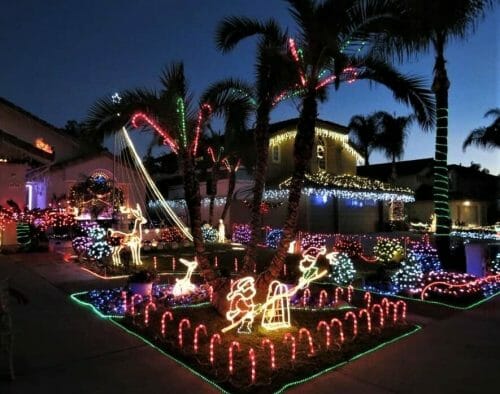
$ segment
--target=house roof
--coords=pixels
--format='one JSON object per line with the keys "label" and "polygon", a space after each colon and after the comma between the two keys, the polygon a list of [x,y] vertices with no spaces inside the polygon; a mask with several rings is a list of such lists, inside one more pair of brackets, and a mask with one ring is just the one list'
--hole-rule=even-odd
{"label": "house roof", "polygon": [[51,129],[55,132],[64,137],[68,139],[72,142],[76,144],[77,142],[74,137],[62,131],[62,129],[57,127],[46,121],[38,117],[32,113],[24,109],[4,98],[0,96],[0,103],[29,118],[42,125]]}
{"label": "house roof", "polygon": [[[394,163],[396,170],[397,176],[404,176],[421,173],[421,172],[429,169],[433,171],[434,161],[433,157],[415,160],[401,161]],[[357,168],[357,175],[365,176],[376,179],[385,180],[390,179],[392,173],[393,163],[381,163],[383,164],[378,164],[359,166]]]}
{"label": "house roof", "polygon": [[13,135],[8,133],[0,128],[0,142],[8,144],[19,150],[23,151],[36,161],[46,163],[53,161],[55,154],[46,152],[25,141],[18,138]]}
{"label": "house roof", "polygon": [[[392,184],[350,174],[335,175],[325,172],[320,172],[316,173],[306,173],[303,188],[304,194],[313,195],[331,196],[341,198],[363,199],[385,201],[399,201],[410,202],[414,201],[413,192],[410,188],[396,186]],[[280,184],[280,189],[287,189],[291,186],[291,176]]]}
{"label": "house roof", "polygon": [[[294,118],[286,120],[270,124],[270,134],[273,135],[297,127],[300,118]],[[320,119],[316,119],[316,127],[320,127],[330,129],[334,129],[338,132],[347,135],[348,133],[348,129],[347,127],[337,123]]]}

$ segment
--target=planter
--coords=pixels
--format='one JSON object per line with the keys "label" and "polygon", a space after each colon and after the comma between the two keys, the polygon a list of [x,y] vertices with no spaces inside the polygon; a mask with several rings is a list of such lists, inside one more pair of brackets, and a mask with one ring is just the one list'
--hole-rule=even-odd
{"label": "planter", "polygon": [[153,283],[152,282],[144,283],[137,283],[133,282],[128,285],[130,291],[135,294],[138,294],[144,297],[151,294],[152,292],[152,287]]}

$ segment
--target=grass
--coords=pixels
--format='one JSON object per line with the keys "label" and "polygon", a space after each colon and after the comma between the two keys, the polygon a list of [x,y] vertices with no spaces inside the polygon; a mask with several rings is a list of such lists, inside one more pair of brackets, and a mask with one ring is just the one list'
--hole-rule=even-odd
{"label": "grass", "polygon": [[[322,320],[329,322],[334,316],[342,320],[347,310],[321,310],[317,311],[292,309],[292,327],[274,331],[267,331],[259,326],[261,321],[257,318],[253,326],[254,330],[251,335],[239,334],[234,330],[222,335],[222,344],[215,347],[215,362],[212,367],[209,358],[209,347],[210,335],[218,332],[227,325],[228,321],[219,315],[212,306],[206,305],[198,308],[186,307],[177,308],[173,311],[174,321],[167,321],[166,336],[161,335],[161,315],[166,309],[161,306],[150,314],[150,320],[147,327],[144,322],[143,308],[139,307],[139,314],[134,317],[128,316],[122,319],[112,319],[117,325],[136,335],[195,372],[211,383],[229,392],[262,393],[276,392],[289,385],[305,380],[342,365],[346,362],[399,337],[414,331],[416,326],[399,323],[395,325],[389,324],[381,331],[375,328],[377,324],[373,323],[374,329],[369,334],[364,319],[359,321],[357,338],[353,338],[353,332],[350,323],[344,322],[345,343],[341,346],[332,338],[332,346],[327,350],[324,330],[317,331],[317,323]],[[311,332],[315,350],[314,356],[310,356],[306,339],[298,342],[298,332],[303,326]],[[233,341],[239,341],[241,350],[234,353],[234,374],[230,375],[228,369],[228,346]],[[290,344],[283,344],[283,336],[288,332],[295,336],[297,341],[297,353],[295,363],[290,360],[291,351]],[[277,370],[271,370],[269,348],[262,349],[262,341],[266,338],[270,339],[275,346]],[[199,338],[199,350],[196,354],[193,348],[194,330],[198,324],[206,324],[208,336],[201,334]],[[248,352],[251,347],[255,350],[257,368],[255,384],[251,384],[251,373]],[[189,319],[192,328],[184,330],[182,350],[178,343],[178,323],[185,318]],[[359,305],[363,302],[362,293],[355,294],[353,302]],[[71,297],[80,304],[85,294],[81,293]]]}

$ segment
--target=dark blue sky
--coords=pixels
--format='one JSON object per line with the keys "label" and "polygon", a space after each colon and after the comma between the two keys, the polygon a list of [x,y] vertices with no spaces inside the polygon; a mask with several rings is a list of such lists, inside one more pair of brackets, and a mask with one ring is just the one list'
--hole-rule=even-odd
{"label": "dark blue sky", "polygon": [[[0,15],[0,95],[57,126],[63,126],[68,119],[82,120],[91,104],[99,97],[132,87],[157,87],[160,70],[172,60],[184,60],[192,90],[198,94],[209,84],[221,78],[235,76],[252,81],[254,45],[252,41],[245,42],[230,54],[222,55],[216,51],[213,39],[216,23],[227,15],[243,15],[261,18],[274,17],[284,25],[294,27],[284,4],[281,0],[147,0],[130,2],[114,0],[18,0],[3,2]],[[461,147],[464,138],[472,128],[489,124],[482,116],[489,108],[500,107],[499,60],[500,12],[498,7],[480,25],[475,34],[465,42],[452,42],[447,50],[448,69],[451,82],[450,97],[450,162],[469,165],[471,161],[478,162],[496,174],[500,172],[500,160],[495,152],[486,152],[471,147],[463,154]],[[355,114],[367,114],[376,110],[385,110],[402,116],[410,111],[395,102],[385,88],[373,86],[361,81],[342,87],[330,95],[330,100],[320,108],[320,117],[344,124]],[[405,159],[432,157],[434,152],[434,132],[424,134],[415,126],[406,146]],[[416,60],[400,66],[401,70],[431,79],[433,55],[422,55]],[[273,112],[273,121],[298,116],[293,104],[284,104]],[[386,161],[380,154],[373,154],[372,162]]]}

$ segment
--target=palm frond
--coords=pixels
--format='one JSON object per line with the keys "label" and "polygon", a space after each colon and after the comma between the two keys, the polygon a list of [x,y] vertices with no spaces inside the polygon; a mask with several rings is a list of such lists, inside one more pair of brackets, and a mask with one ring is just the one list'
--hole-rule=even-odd
{"label": "palm frond", "polygon": [[362,64],[361,70],[357,77],[359,79],[366,79],[383,85],[390,89],[395,99],[412,107],[417,120],[423,129],[429,130],[434,125],[435,119],[435,103],[433,93],[426,87],[426,83],[423,79],[419,77],[403,75],[388,63],[375,57],[368,56],[362,58],[362,61],[353,58],[353,64]]}

